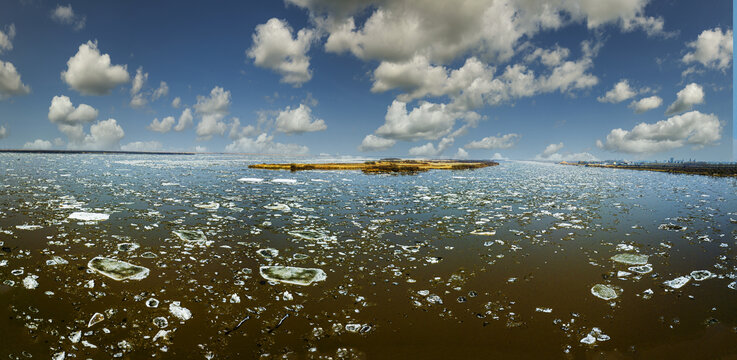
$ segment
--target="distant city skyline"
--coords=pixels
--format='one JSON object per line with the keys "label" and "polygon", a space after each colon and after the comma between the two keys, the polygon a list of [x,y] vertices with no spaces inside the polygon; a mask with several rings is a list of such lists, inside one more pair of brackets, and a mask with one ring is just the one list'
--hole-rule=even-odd
{"label": "distant city skyline", "polygon": [[560,0],[545,2],[518,0],[417,1],[299,0],[220,3],[180,2],[52,2],[40,0],[0,0],[0,149],[57,149],[222,152],[376,157],[489,158],[553,161],[692,159],[710,161],[733,161],[736,130],[733,121],[733,3],[722,0],[712,2],[640,0]]}

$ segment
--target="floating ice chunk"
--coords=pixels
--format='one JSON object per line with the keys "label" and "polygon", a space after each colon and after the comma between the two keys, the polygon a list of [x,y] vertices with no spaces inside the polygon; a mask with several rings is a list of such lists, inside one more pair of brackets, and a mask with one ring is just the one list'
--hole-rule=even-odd
{"label": "floating ice chunk", "polygon": [[42,226],[38,225],[25,224],[21,225],[15,225],[16,229],[23,230],[29,230],[27,231],[37,230],[42,228]]}
{"label": "floating ice chunk", "polygon": [[733,290],[737,290],[737,281],[735,281],[731,282],[731,283],[727,285],[728,288]]}
{"label": "floating ice chunk", "polygon": [[486,231],[474,230],[470,232],[470,234],[484,236],[494,236],[496,233],[497,232],[493,230],[489,231]]}
{"label": "floating ice chunk", "polygon": [[253,183],[260,183],[264,181],[264,179],[262,178],[256,178],[242,177],[244,178],[240,178],[236,181],[242,182]]}
{"label": "floating ice chunk", "polygon": [[595,296],[604,300],[610,300],[614,299],[618,297],[617,291],[613,288],[607,285],[601,284],[595,284],[591,289],[591,293]]}
{"label": "floating ice chunk", "polygon": [[149,251],[150,252],[146,252],[140,255],[143,258],[155,258],[158,256],[154,253]]}
{"label": "floating ice chunk", "polygon": [[634,251],[634,249],[635,249],[633,245],[625,244],[622,243],[617,245],[616,248],[617,251]]}
{"label": "floating ice chunk", "polygon": [[78,343],[81,339],[81,335],[82,335],[81,331],[75,331],[70,334],[68,338],[73,343]]}
{"label": "floating ice chunk", "polygon": [[98,213],[82,212],[74,212],[69,215],[68,219],[84,221],[104,221],[109,219],[109,214]]}
{"label": "floating ice chunk", "polygon": [[631,273],[626,271],[618,271],[617,273],[617,277],[619,278],[623,278],[628,276],[632,274]]}
{"label": "floating ice chunk", "polygon": [[154,298],[149,298],[145,303],[146,306],[150,308],[154,308],[158,307],[160,301]]}
{"label": "floating ice chunk", "polygon": [[103,314],[99,313],[95,313],[90,319],[87,327],[91,327],[100,322],[104,321],[105,318]]}
{"label": "floating ice chunk", "polygon": [[215,202],[208,202],[210,203],[206,203],[194,204],[194,206],[198,208],[211,210],[215,210],[219,209],[220,205],[219,203]]}
{"label": "floating ice chunk", "polygon": [[649,273],[653,271],[652,265],[648,264],[644,264],[646,265],[628,267],[628,270],[640,274],[645,274]]}
{"label": "floating ice chunk", "polygon": [[53,360],[64,360],[66,357],[66,353],[63,351],[59,351],[61,352],[54,353],[51,358]]}
{"label": "floating ice chunk", "polygon": [[547,313],[551,313],[553,310],[552,308],[542,307],[538,307],[534,310],[537,312]]}
{"label": "floating ice chunk", "polygon": [[687,229],[687,227],[682,226],[670,223],[666,224],[663,224],[659,225],[658,229],[664,230],[677,231],[682,231]]}
{"label": "floating ice chunk", "polygon": [[324,233],[316,230],[306,229],[304,230],[297,230],[288,232],[288,234],[293,236],[299,238],[307,240],[316,241],[318,242],[326,240],[329,237]]}
{"label": "floating ice chunk", "polygon": [[37,288],[39,284],[37,280],[35,279],[39,279],[37,275],[29,274],[28,276],[24,278],[22,282],[24,287],[27,289],[35,289]]}
{"label": "floating ice chunk", "polygon": [[691,278],[696,281],[701,281],[713,278],[717,277],[716,276],[716,275],[707,270],[695,270],[697,271],[692,271],[690,274]]}
{"label": "floating ice chunk", "polygon": [[159,328],[166,328],[168,325],[168,321],[166,318],[162,317],[155,317],[152,321],[154,325],[158,327]]}
{"label": "floating ice chunk", "polygon": [[164,182],[160,184],[162,185],[160,186],[178,186],[179,184],[180,183],[170,182]]}
{"label": "floating ice chunk", "polygon": [[420,290],[416,292],[421,296],[426,296],[430,294],[429,290]]}
{"label": "floating ice chunk", "polygon": [[358,333],[362,326],[361,324],[346,324],[345,326],[345,330],[352,333]]}
{"label": "floating ice chunk", "polygon": [[434,304],[443,304],[443,302],[441,298],[437,295],[434,294],[429,296],[426,299],[429,303]]}
{"label": "floating ice chunk", "polygon": [[275,178],[277,179],[273,179],[270,181],[274,183],[287,184],[292,184],[292,185],[297,183],[297,180],[293,179],[289,179]]}
{"label": "floating ice chunk", "polygon": [[327,278],[326,274],[323,270],[315,268],[307,268],[283,266],[261,266],[259,270],[262,277],[268,280],[277,281],[290,284],[305,286],[309,285],[315,282],[323,281]]}
{"label": "floating ice chunk", "polygon": [[276,249],[270,248],[263,248],[265,249],[260,249],[256,251],[256,253],[266,259],[271,260],[277,257],[279,253],[280,252]]}
{"label": "floating ice chunk", "polygon": [[203,245],[207,245],[207,239],[203,231],[199,230],[174,230],[173,233],[178,236],[182,240],[190,244]]}
{"label": "floating ice chunk", "polygon": [[169,306],[169,310],[172,315],[181,320],[184,321],[191,319],[192,315],[190,310],[186,308],[181,306],[179,301],[173,301]]}
{"label": "floating ice chunk", "polygon": [[418,252],[420,248],[420,245],[400,245],[401,248],[406,251],[414,253]]}
{"label": "floating ice chunk", "polygon": [[292,294],[288,291],[284,291],[282,294],[282,296],[283,300],[288,301],[290,301],[294,299]]}
{"label": "floating ice chunk", "polygon": [[114,280],[119,281],[130,279],[131,280],[139,280],[143,279],[149,275],[149,268],[131,264],[130,263],[114,259],[102,257],[96,257],[88,262],[88,267],[97,272]]}
{"label": "floating ice chunk", "polygon": [[687,284],[690,280],[691,278],[688,276],[683,276],[670,280],[664,282],[664,285],[668,286],[674,289],[678,289],[682,287]]}
{"label": "floating ice chunk", "polygon": [[643,299],[650,299],[654,293],[655,292],[651,289],[647,289],[643,291],[642,295]]}
{"label": "floating ice chunk", "polygon": [[303,260],[309,258],[309,256],[305,254],[297,253],[296,253],[291,257],[296,260]]}
{"label": "floating ice chunk", "polygon": [[611,257],[611,260],[621,263],[631,265],[644,265],[648,263],[648,255],[637,254],[627,253],[620,253],[622,254],[617,254]]}
{"label": "floating ice chunk", "polygon": [[427,257],[425,258],[426,262],[427,262],[431,264],[436,264],[440,262],[441,258],[439,257]]}
{"label": "floating ice chunk", "polygon": [[587,336],[580,340],[580,342],[586,344],[590,345],[598,341],[601,342],[610,340],[610,337],[602,332],[598,327],[594,327],[587,335]]}
{"label": "floating ice chunk", "polygon": [[241,300],[240,296],[236,294],[232,294],[230,298],[229,297],[229,302],[232,303],[240,303],[241,301]]}
{"label": "floating ice chunk", "polygon": [[594,343],[596,342],[596,338],[590,334],[587,334],[584,338],[580,340],[581,343],[589,345]]}
{"label": "floating ice chunk", "polygon": [[118,250],[124,252],[133,251],[139,248],[141,246],[135,243],[121,243],[117,245]]}
{"label": "floating ice chunk", "polygon": [[152,340],[154,342],[155,342],[160,339],[164,340],[165,341],[169,340],[169,335],[170,331],[166,330],[159,330],[155,335]]}
{"label": "floating ice chunk", "polygon": [[282,211],[287,212],[291,210],[291,209],[288,205],[280,203],[272,203],[274,204],[266,205],[264,207],[265,209],[278,211]]}

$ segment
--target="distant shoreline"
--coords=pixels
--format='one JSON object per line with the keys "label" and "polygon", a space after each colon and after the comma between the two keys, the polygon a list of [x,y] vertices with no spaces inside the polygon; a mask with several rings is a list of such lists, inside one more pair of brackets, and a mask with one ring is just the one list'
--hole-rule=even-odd
{"label": "distant shoreline", "polygon": [[39,150],[17,149],[0,149],[0,153],[21,153],[44,154],[120,154],[159,155],[193,155],[198,154],[193,152],[150,152],[128,151],[82,150]]}
{"label": "distant shoreline", "polygon": [[683,174],[701,175],[719,177],[733,177],[737,176],[737,164],[720,164],[698,163],[678,163],[671,164],[667,163],[659,164],[603,164],[580,162],[563,162],[558,163],[564,165],[569,165],[591,167],[618,169],[649,171],[663,172]]}

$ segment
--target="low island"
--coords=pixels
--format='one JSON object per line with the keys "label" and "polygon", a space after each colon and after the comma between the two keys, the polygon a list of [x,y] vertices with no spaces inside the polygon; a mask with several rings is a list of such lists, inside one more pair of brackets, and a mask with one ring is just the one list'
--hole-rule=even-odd
{"label": "low island", "polygon": [[249,165],[249,168],[260,169],[297,171],[306,170],[360,170],[366,173],[413,173],[422,172],[434,169],[443,170],[460,170],[475,169],[499,165],[499,163],[492,161],[446,160],[414,160],[392,159],[381,159],[383,160],[360,162],[362,163],[292,163],[270,164],[259,164]]}

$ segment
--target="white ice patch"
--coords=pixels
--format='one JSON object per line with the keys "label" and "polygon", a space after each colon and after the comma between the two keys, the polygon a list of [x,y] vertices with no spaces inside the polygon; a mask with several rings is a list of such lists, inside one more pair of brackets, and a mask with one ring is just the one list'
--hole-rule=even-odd
{"label": "white ice patch", "polygon": [[264,181],[264,179],[262,178],[256,178],[242,177],[244,178],[240,178],[236,181],[242,182],[251,183],[260,183]]}
{"label": "white ice patch", "polygon": [[35,289],[37,288],[39,284],[37,280],[35,279],[38,279],[38,276],[31,274],[28,275],[28,276],[23,279],[23,286],[27,289]]}
{"label": "white ice patch", "polygon": [[169,310],[172,315],[181,320],[184,321],[191,319],[192,315],[190,310],[184,307],[180,306],[180,302],[178,301],[173,301],[169,306]]}
{"label": "white ice patch", "polygon": [[104,221],[109,219],[109,214],[98,213],[82,212],[74,212],[69,215],[68,219],[84,221]]}
{"label": "white ice patch", "polygon": [[670,280],[664,282],[665,285],[670,287],[674,289],[678,289],[682,287],[688,283],[691,279],[689,276],[682,276],[677,278]]}
{"label": "white ice patch", "polygon": [[31,231],[40,229],[43,227],[39,225],[24,224],[22,225],[15,225],[16,229],[23,230]]}
{"label": "white ice patch", "polygon": [[277,179],[273,179],[270,181],[274,183],[287,184],[291,184],[289,185],[297,184],[297,180],[293,179],[289,179],[275,178]]}

